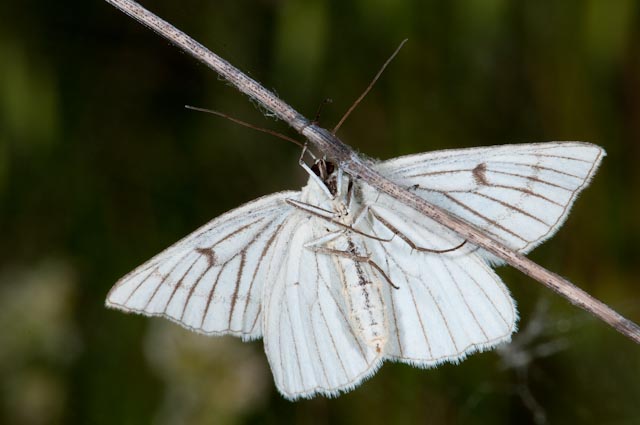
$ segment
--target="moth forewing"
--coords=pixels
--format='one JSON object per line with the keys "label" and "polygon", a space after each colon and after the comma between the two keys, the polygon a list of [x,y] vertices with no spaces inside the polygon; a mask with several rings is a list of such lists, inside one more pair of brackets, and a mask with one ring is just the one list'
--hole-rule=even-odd
{"label": "moth forewing", "polygon": [[154,257],[118,281],[107,295],[106,305],[112,308],[154,316],[163,316],[182,325],[191,330],[211,335],[233,334],[249,340],[262,336],[262,328],[260,319],[262,292],[268,268],[287,252],[274,250],[274,241],[277,236],[285,237],[289,228],[284,226],[294,209],[286,203],[286,199],[298,198],[300,192],[281,192],[257,199],[231,211],[211,221]]}
{"label": "moth forewing", "polygon": [[[511,248],[526,253],[555,233],[565,220],[577,196],[589,183],[605,154],[603,149],[595,145],[582,142],[550,142],[546,143],[521,144],[439,151],[400,157],[376,164],[379,171],[393,181],[409,189],[427,201],[452,213],[481,229],[486,233]],[[378,197],[378,192],[370,193],[369,198]]]}

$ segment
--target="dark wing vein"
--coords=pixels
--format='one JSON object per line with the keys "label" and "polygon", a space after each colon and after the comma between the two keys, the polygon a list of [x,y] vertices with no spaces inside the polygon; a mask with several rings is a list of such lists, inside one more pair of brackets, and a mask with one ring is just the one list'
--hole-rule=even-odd
{"label": "dark wing vein", "polygon": [[509,203],[481,192],[474,191],[473,193],[478,196],[480,196],[500,204],[504,206],[509,209],[511,209],[540,223],[548,227],[551,227],[551,225],[534,215],[524,210],[518,206]]}
{"label": "dark wing vein", "polygon": [[[293,323],[288,303],[285,303],[285,308],[287,313],[293,345],[294,347],[294,351],[297,364],[297,367],[300,377],[301,386],[304,388],[305,387],[304,382],[301,363],[298,349],[296,339],[295,331],[293,327]],[[283,352],[282,346],[281,349]]]}
{"label": "dark wing vein", "polygon": [[486,216],[480,213],[454,197],[449,194],[445,192],[441,192],[444,196],[473,214],[477,216],[493,226],[525,242],[529,242],[526,239],[502,225]]}
{"label": "dark wing vein", "polygon": [[182,285],[186,277],[190,272],[195,264],[199,261],[201,257],[196,256],[195,260],[191,263],[180,279],[174,287],[170,296],[166,303],[164,308],[164,312],[166,313],[171,302],[177,291]]}
{"label": "dark wing vein", "polygon": [[464,273],[480,290],[498,314],[507,327],[510,324],[502,314],[500,310],[486,292],[484,288],[478,282],[465,268],[458,264],[456,264],[460,271]]}
{"label": "dark wing vein", "polygon": [[454,277],[450,270],[445,261],[441,257],[441,261],[443,266],[447,272],[449,276],[451,281],[455,284],[455,286],[467,309],[484,336],[484,339],[487,340],[488,336],[487,334],[467,300],[457,281]]}
{"label": "dark wing vein", "polygon": [[[245,265],[246,261],[246,255],[247,247],[241,251],[240,256],[240,264],[236,275],[236,279],[234,291],[232,295],[231,301],[231,305],[229,311],[228,321],[228,325],[227,329],[231,329],[231,323],[236,304],[239,288],[240,288],[241,280]],[[255,242],[255,237],[254,239],[252,242]]]}
{"label": "dark wing vein", "polygon": [[236,257],[234,256],[226,262],[221,265],[220,269],[217,274],[214,282],[209,292],[206,305],[201,321],[200,328],[203,328],[206,317],[207,317],[211,302],[215,291],[219,282],[220,277],[224,271],[225,267]]}
{"label": "dark wing vein", "polygon": [[[429,357],[433,357],[430,341],[425,326],[423,322],[421,313],[416,301],[412,286],[408,283],[407,288],[410,294],[415,312],[416,310],[416,315],[429,352]],[[390,258],[395,263],[398,270],[400,270],[405,277],[405,281],[409,282],[408,276],[406,272],[402,267],[395,259],[384,244],[380,243],[380,245],[386,254],[385,258]],[[391,297],[394,297],[394,292],[392,290]]]}
{"label": "dark wing vein", "polygon": [[487,168],[486,173],[492,173],[506,175],[515,177],[519,177],[530,181],[554,187],[573,193],[574,190],[558,184],[529,175],[524,175],[517,173],[510,172],[498,170],[488,169]]}

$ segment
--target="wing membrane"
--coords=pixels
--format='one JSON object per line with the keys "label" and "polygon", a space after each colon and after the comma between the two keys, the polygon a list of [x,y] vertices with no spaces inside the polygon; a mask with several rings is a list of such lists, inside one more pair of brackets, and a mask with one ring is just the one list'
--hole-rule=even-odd
{"label": "wing membrane", "polygon": [[262,287],[269,273],[263,273],[268,267],[278,267],[287,252],[273,250],[273,245],[276,235],[291,228],[284,225],[291,216],[292,209],[284,200],[298,196],[299,192],[282,192],[256,199],[213,220],[156,256],[118,281],[108,294],[106,304],[110,307],[151,316],[163,316],[180,324],[191,330],[211,335],[230,334],[250,339],[262,336],[261,309]]}
{"label": "wing membrane", "polygon": [[303,245],[320,236],[318,219],[302,217],[291,239],[280,238],[277,249],[288,250],[289,254],[278,273],[273,286],[265,294],[265,348],[274,376],[277,387],[284,396],[290,399],[309,398],[319,393],[330,397],[353,388],[376,371],[382,362],[382,354],[364,344],[348,318],[351,313],[345,299],[344,290],[347,284],[343,279],[354,278],[348,274],[341,276],[336,269],[338,263],[333,256],[314,252]]}
{"label": "wing membrane", "polygon": [[605,153],[599,146],[581,142],[553,142],[549,143],[512,145],[444,151],[401,157],[378,164],[378,170],[393,181],[413,191],[426,200],[449,211],[475,225],[513,249],[526,253],[554,234],[565,220],[574,201],[581,190],[587,186]]}
{"label": "wing membrane", "polygon": [[[374,258],[386,271],[398,290],[386,285],[386,304],[389,311],[389,338],[386,349],[387,358],[423,367],[434,366],[445,361],[457,362],[471,353],[490,348],[509,340],[515,329],[517,317],[513,300],[501,280],[478,254],[470,251],[468,247],[445,253],[427,253],[414,250],[399,238],[394,238],[389,242],[382,242],[371,239],[366,241]],[[411,234],[416,244],[430,243],[429,248],[440,249],[457,245],[456,237],[452,232],[409,208],[396,206],[395,211],[378,205],[375,209],[375,214],[400,230],[414,229]],[[391,231],[379,221],[374,219],[370,222],[372,231],[380,237],[392,237]]]}

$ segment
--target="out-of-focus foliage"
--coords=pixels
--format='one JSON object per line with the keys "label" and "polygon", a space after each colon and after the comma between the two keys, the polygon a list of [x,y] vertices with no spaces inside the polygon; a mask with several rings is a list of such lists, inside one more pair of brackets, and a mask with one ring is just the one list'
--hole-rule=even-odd
{"label": "out-of-focus foliage", "polygon": [[[106,310],[102,303],[109,288],[120,276],[209,219],[259,195],[302,186],[305,176],[297,167],[298,148],[216,118],[183,109],[185,103],[216,109],[266,127],[288,132],[197,62],[103,2],[27,0],[0,5],[0,246],[0,424],[90,424],[389,423],[638,423],[640,416],[640,348],[508,267],[499,270],[520,305],[522,330],[509,346],[430,371],[390,363],[360,388],[335,400],[285,401],[275,391],[260,341],[244,344],[231,338],[214,339],[192,334],[170,323]],[[345,141],[367,155],[384,158],[436,149],[546,140],[586,140],[602,145],[609,154],[590,188],[586,190],[560,233],[531,254],[535,260],[563,275],[638,322],[640,314],[640,3],[633,0],[517,1],[513,0],[391,1],[268,0],[160,1],[145,4],[275,91],[310,118],[324,98],[332,98],[319,119],[331,128],[402,39],[410,41],[339,133]]]}
{"label": "out-of-focus foliage", "polygon": [[0,325],[4,331],[0,334],[0,365],[2,407],[7,423],[32,423],[36,424],[58,422],[63,418],[65,407],[69,402],[69,389],[66,384],[66,377],[80,353],[81,345],[78,327],[73,318],[76,301],[77,283],[69,266],[61,261],[48,260],[43,263],[33,263],[28,268],[18,269],[9,267],[0,274]]}
{"label": "out-of-focus foliage", "polygon": [[210,339],[194,333],[188,332],[165,321],[158,321],[150,327],[146,340],[145,353],[151,367],[164,383],[163,401],[154,418],[156,423],[170,425],[178,423],[194,424],[211,422],[211,418],[215,418],[217,424],[236,423],[238,415],[258,407],[264,408],[273,388],[270,371],[260,352],[250,345],[242,343],[239,339],[230,337]]}

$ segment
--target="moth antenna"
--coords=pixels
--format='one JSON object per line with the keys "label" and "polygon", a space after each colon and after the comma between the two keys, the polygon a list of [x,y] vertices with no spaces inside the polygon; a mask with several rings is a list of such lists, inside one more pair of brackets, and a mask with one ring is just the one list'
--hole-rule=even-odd
{"label": "moth antenna", "polygon": [[287,136],[283,134],[272,130],[257,126],[230,116],[226,114],[213,110],[191,106],[186,104],[184,108],[188,109],[212,114],[220,117],[225,118],[235,123],[248,128],[274,136],[283,140],[285,140],[295,144],[300,147],[305,149],[305,145],[299,141]]}
{"label": "moth antenna", "polygon": [[320,104],[318,107],[314,120],[312,121],[314,124],[318,124],[320,119],[321,114],[324,106],[328,104],[333,103],[333,100],[330,98],[325,98]]}
{"label": "moth antenna", "polygon": [[365,90],[356,100],[347,111],[343,116],[336,126],[332,129],[332,134],[336,135],[335,134],[348,117],[364,98],[372,88],[381,75],[389,64],[394,58],[398,53],[403,46],[409,39],[404,39],[396,49],[393,53],[382,66],[378,72]]}

